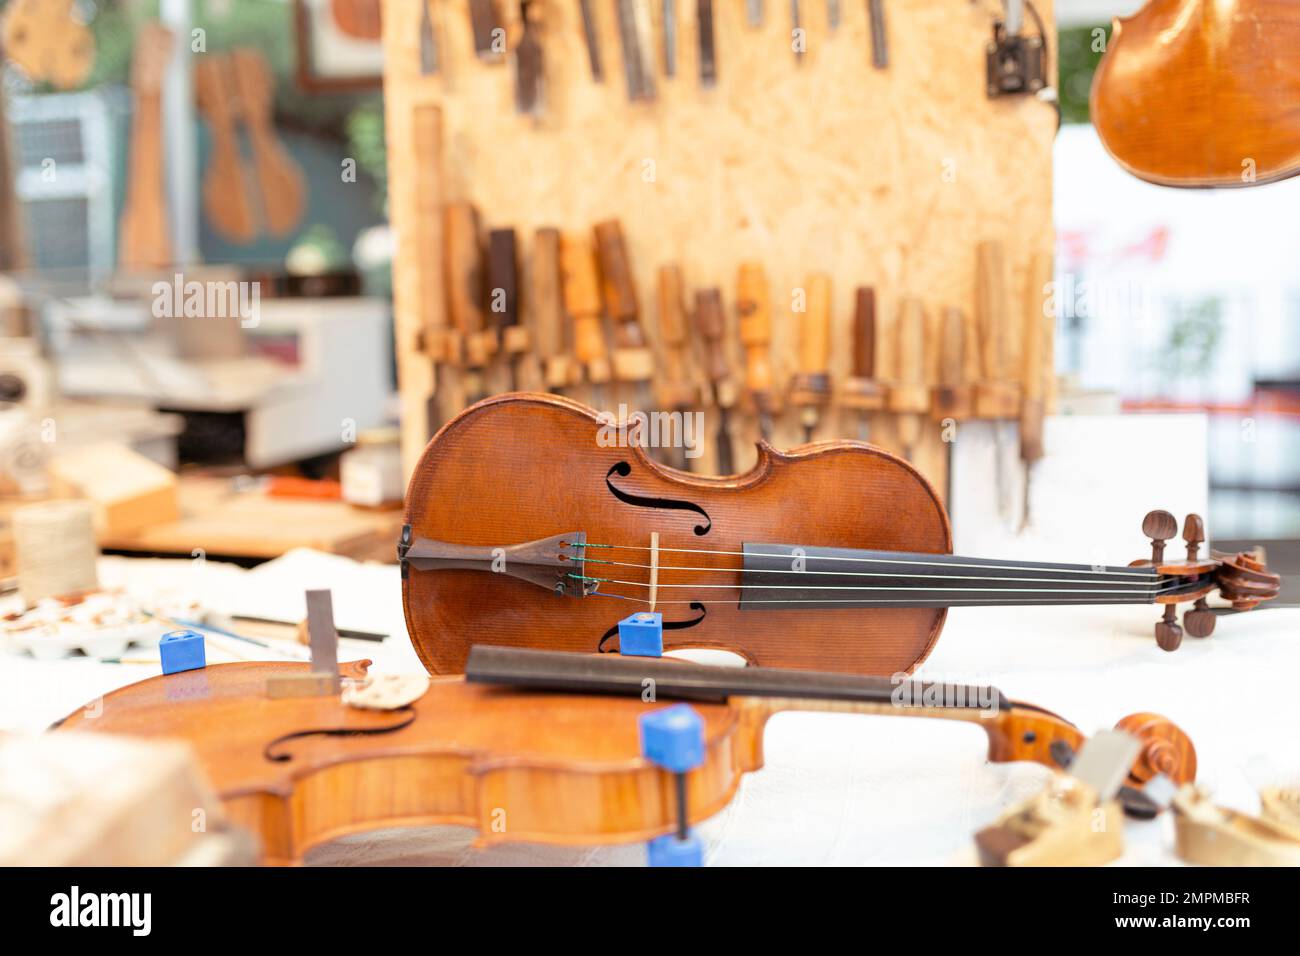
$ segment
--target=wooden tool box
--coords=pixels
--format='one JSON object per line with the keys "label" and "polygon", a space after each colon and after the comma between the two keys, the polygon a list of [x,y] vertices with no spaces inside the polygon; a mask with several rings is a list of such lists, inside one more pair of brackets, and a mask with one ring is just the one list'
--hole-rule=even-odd
{"label": "wooden tool box", "polygon": [[[722,289],[733,378],[743,380],[744,352],[736,330],[737,275],[741,263],[758,262],[766,270],[772,306],[772,364],[783,396],[799,361],[792,298],[811,274],[831,277],[833,402],[815,437],[855,437],[857,413],[837,400],[849,372],[856,289],[874,286],[879,330],[876,376],[888,385],[897,363],[894,330],[904,298],[918,299],[926,315],[926,377],[938,385],[943,334],[945,309],[973,313],[987,294],[977,282],[977,242],[1001,243],[1006,307],[992,310],[1003,352],[996,371],[1013,390],[1021,383],[1019,347],[1025,314],[1044,299],[1036,278],[1053,253],[1051,156],[1058,115],[1052,104],[1032,95],[988,96],[986,57],[998,4],[926,0],[886,0],[888,67],[873,69],[866,2],[842,3],[842,23],[829,33],[825,3],[801,3],[808,52],[798,60],[792,51],[788,5],[768,3],[762,27],[749,26],[742,0],[713,0],[717,79],[711,89],[698,80],[696,2],[677,0],[676,76],[664,76],[660,3],[651,3],[655,100],[629,101],[614,3],[596,3],[604,80],[592,80],[578,3],[534,2],[532,19],[544,60],[545,109],[539,118],[515,111],[513,50],[521,34],[517,3],[498,3],[508,51],[497,64],[475,57],[468,4],[431,0],[439,71],[422,75],[419,2],[388,0],[383,6],[390,212],[398,239],[394,275],[397,351],[403,409],[403,461],[408,474],[431,433],[459,404],[429,405],[435,386],[448,398],[462,388],[454,365],[438,364],[438,330],[447,326],[440,211],[446,202],[468,200],[478,209],[483,231],[508,225],[517,231],[525,277],[539,227],[592,238],[593,225],[613,217],[621,221],[651,343],[659,351],[656,291],[660,266],[680,263],[688,306],[703,286]],[[942,427],[923,427],[915,462],[942,493],[947,476]],[[751,409],[741,400],[733,417],[737,469],[749,467],[756,430]],[[901,453],[893,415],[872,412],[869,440]],[[776,419],[775,443],[782,448],[802,441],[798,414],[787,403]],[[1035,4],[1048,45],[1048,83],[1055,82],[1055,33],[1052,2]],[[696,469],[710,472],[715,454],[711,442]],[[630,388],[606,402],[632,401]],[[1052,368],[1049,339],[1043,368]]]}

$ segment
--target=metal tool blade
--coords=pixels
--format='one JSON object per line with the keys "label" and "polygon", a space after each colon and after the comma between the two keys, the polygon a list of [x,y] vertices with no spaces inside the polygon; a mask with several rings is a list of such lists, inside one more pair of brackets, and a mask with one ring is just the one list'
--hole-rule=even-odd
{"label": "metal tool blade", "polygon": [[431,15],[429,7],[432,0],[420,0],[421,10],[421,17],[419,26],[420,48],[420,67],[421,75],[427,76],[438,72],[439,67],[437,47]]}
{"label": "metal tool blade", "polygon": [[592,79],[602,83],[604,77],[599,44],[599,36],[591,0],[580,0],[580,8]]}
{"label": "metal tool blade", "polygon": [[493,61],[500,59],[502,51],[494,50],[494,44],[501,28],[493,0],[470,0],[470,11],[471,25],[476,55],[481,59]]}
{"label": "metal tool blade", "polygon": [[1069,773],[1092,789],[1103,803],[1115,796],[1121,784],[1126,778],[1135,758],[1141,749],[1139,740],[1126,732],[1116,730],[1107,730],[1096,733],[1088,739],[1070,764]]}
{"label": "metal tool blade", "polygon": [[309,590],[305,592],[311,659],[311,670],[313,674],[331,675],[337,679],[339,673],[338,662],[338,635],[334,622],[331,590]]}
{"label": "metal tool blade", "polygon": [[620,39],[623,50],[624,69],[629,100],[652,100],[655,96],[653,72],[649,56],[651,33],[649,13],[643,0],[617,0],[617,11]]}
{"label": "metal tool blade", "polygon": [[886,27],[884,9],[884,0],[868,0],[868,12],[870,23],[872,55],[873,66],[877,69],[886,69],[888,65],[888,53]]}
{"label": "metal tool blade", "polygon": [[532,0],[520,0],[520,14],[524,30],[515,50],[515,78],[516,108],[519,113],[532,116],[540,116],[543,108],[543,95],[544,73],[543,50],[530,19]]}
{"label": "metal tool blade", "polygon": [[827,16],[829,29],[833,31],[839,27],[841,20],[841,11],[840,0],[827,0]]}
{"label": "metal tool blade", "polygon": [[699,40],[700,82],[703,87],[714,87],[717,77],[713,9],[713,0],[697,0],[697,13]]}
{"label": "metal tool blade", "polygon": [[796,37],[798,41],[795,47],[796,58],[798,62],[802,62],[802,58],[805,52],[806,42],[806,37],[797,37],[800,32],[802,28],[801,23],[801,0],[791,0],[791,23],[792,37]]}
{"label": "metal tool blade", "polygon": [[748,26],[755,28],[761,27],[764,19],[764,0],[746,0],[746,17]]}
{"label": "metal tool blade", "polygon": [[662,0],[662,28],[663,34],[665,75],[673,78],[676,74],[677,23],[676,10],[676,0]]}

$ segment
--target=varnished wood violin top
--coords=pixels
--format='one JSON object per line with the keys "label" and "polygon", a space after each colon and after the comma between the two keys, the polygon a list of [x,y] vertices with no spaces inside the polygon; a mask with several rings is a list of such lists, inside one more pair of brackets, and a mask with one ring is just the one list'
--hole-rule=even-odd
{"label": "varnished wood violin top", "polygon": [[[362,710],[343,704],[339,696],[271,697],[267,691],[269,678],[306,673],[308,665],[296,662],[227,663],[146,680],[106,694],[92,716],[81,710],[64,719],[58,729],[183,739],[190,744],[231,820],[259,836],[267,863],[295,863],[310,847],[342,835],[390,826],[453,824],[477,827],[480,843],[524,841],[566,845],[635,842],[671,831],[677,821],[674,781],[642,756],[637,718],[670,702],[668,681],[661,703],[632,696],[554,692],[468,682],[462,677],[433,678],[424,694],[407,707],[386,711]],[[992,761],[1030,760],[1059,769],[1084,742],[1079,729],[1047,710],[1010,702],[986,688],[981,706],[925,706],[918,691],[914,707],[892,703],[893,681],[775,671],[779,693],[829,696],[742,696],[691,703],[704,720],[705,761],[687,777],[688,818],[694,823],[716,813],[731,799],[743,773],[761,768],[763,731],[768,717],[785,710],[807,710],[928,717],[972,723],[985,733]],[[1129,779],[1138,786],[1158,770],[1182,781],[1195,778],[1195,750],[1174,724],[1152,715],[1135,715],[1121,722],[1147,744]],[[621,666],[659,674],[667,666],[693,680],[730,681],[738,669],[623,658]],[[499,654],[539,654],[544,665],[566,673],[580,656],[503,650]],[[511,662],[487,661],[480,671],[508,682]],[[363,679],[369,661],[343,665],[344,679]],[[592,667],[619,664],[601,654]],[[768,679],[770,673],[747,671],[747,678]]]}
{"label": "varnished wood violin top", "polygon": [[1291,0],[1151,0],[1133,16],[1116,20],[1108,48],[1095,73],[1091,97],[1091,118],[1105,147],[1126,170],[1145,180],[1169,186],[1243,186],[1286,178],[1300,172],[1300,6]]}

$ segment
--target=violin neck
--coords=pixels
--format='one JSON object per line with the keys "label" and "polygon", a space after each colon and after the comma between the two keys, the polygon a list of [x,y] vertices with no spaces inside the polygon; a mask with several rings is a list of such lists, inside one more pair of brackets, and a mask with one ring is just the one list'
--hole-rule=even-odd
{"label": "violin neck", "polygon": [[1169,583],[1152,567],[1118,567],[970,558],[955,555],[880,551],[759,543],[744,544],[741,610],[778,610],[895,607],[1005,606],[1153,603]]}

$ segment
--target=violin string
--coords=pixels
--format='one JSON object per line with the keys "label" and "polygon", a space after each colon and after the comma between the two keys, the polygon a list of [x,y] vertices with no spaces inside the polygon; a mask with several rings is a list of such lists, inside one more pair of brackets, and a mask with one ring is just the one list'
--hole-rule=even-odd
{"label": "violin string", "polygon": [[[814,554],[802,556],[807,560],[826,561],[849,561],[859,563],[892,564],[912,564],[930,566],[941,564],[946,567],[991,570],[1062,572],[1102,576],[1125,576],[1131,578],[1149,579],[1154,574],[1150,568],[1132,569],[1097,568],[1086,566],[1069,566],[1065,568],[1042,567],[1029,564],[986,564],[943,561],[947,554],[935,554],[932,559],[927,560],[923,557],[909,557],[889,558]],[[727,556],[790,559],[796,554],[699,549],[670,548],[661,546],[656,550],[661,553],[702,554]],[[575,548],[650,551],[646,546],[620,545],[584,542],[568,542],[566,546]],[[915,554],[905,552],[899,554]]]}
{"label": "violin string", "polygon": [[[842,586],[811,586],[803,590],[828,591],[919,591],[928,593],[969,592],[980,594],[1020,594],[1037,595],[1060,594],[1095,594],[1149,597],[1153,598],[1177,589],[1180,585],[1176,582],[1132,590],[1108,589],[983,588],[884,587],[864,585]],[[752,591],[757,590],[798,590],[785,585],[727,584],[667,584],[660,582],[658,588],[673,588]],[[648,583],[568,573],[567,577],[587,583],[608,584],[649,589]]]}
{"label": "violin string", "polygon": [[[668,570],[713,573],[774,574],[793,574],[826,575],[836,577],[873,577],[919,579],[931,578],[942,580],[1002,581],[1072,583],[1102,583],[1084,579],[1046,577],[1032,578],[968,575],[930,574],[889,572],[878,571],[874,572],[812,570],[794,571],[790,569],[717,567],[695,566],[676,566],[659,564],[657,568],[660,572]],[[605,565],[637,569],[651,569],[651,565],[629,562],[623,562],[584,557],[584,563]],[[1155,580],[1152,575],[1146,575],[1137,580],[1112,582],[1118,586],[1126,586]]]}
{"label": "violin string", "polygon": [[[1141,601],[1127,602],[1117,602],[1103,598],[1082,598],[1066,601],[1058,600],[1018,600],[1014,605],[998,600],[979,601],[975,599],[963,598],[960,604],[935,606],[1069,606],[1090,604],[1111,605],[1118,603],[1145,603]],[[849,605],[849,599],[754,599],[746,598],[743,603],[749,605],[778,604],[784,606],[803,604],[815,605],[820,604]],[[616,598],[650,606],[648,599],[596,590],[588,596]],[[872,606],[887,604],[898,604],[905,607],[925,607],[915,603],[913,599],[872,599]],[[685,606],[699,603],[699,601],[679,600],[657,600],[654,606],[677,605]],[[739,606],[742,602],[738,600],[721,601],[711,600],[710,605]]]}

